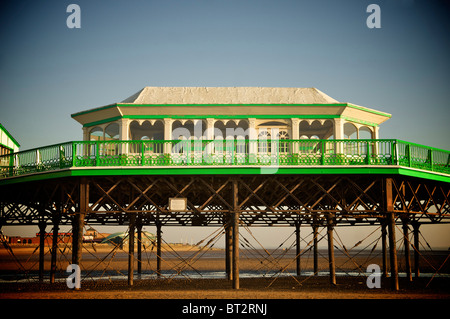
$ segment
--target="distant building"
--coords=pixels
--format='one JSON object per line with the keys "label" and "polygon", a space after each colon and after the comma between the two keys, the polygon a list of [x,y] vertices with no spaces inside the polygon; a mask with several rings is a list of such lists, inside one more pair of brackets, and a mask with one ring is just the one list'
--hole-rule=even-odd
{"label": "distant building", "polygon": [[[10,244],[22,244],[24,245],[29,244],[38,245],[40,242],[40,233],[37,233],[35,237],[31,237],[11,236],[7,237],[6,241]],[[72,243],[72,233],[58,233],[58,243]],[[52,243],[53,233],[45,233],[45,237],[44,244],[48,246],[53,244]]]}
{"label": "distant building", "polygon": [[[8,236],[3,236],[3,240],[10,244],[19,245],[27,245],[25,244],[39,245],[40,241],[40,233],[36,233],[35,237]],[[95,242],[99,243],[103,241],[107,237],[111,234],[107,233],[98,233],[95,229],[89,228],[83,236],[83,242]],[[72,243],[73,233],[58,233],[58,244],[63,243]],[[52,245],[53,237],[53,233],[45,233],[45,237],[44,244],[48,246]]]}
{"label": "distant building", "polygon": [[0,156],[3,155],[19,151],[20,145],[1,123],[0,124]]}

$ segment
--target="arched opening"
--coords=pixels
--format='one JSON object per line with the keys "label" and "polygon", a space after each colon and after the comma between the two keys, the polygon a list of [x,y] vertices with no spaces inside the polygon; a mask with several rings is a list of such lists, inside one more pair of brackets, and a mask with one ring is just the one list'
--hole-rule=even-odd
{"label": "arched opening", "polygon": [[198,140],[205,139],[206,122],[202,120],[191,120],[183,121],[177,120],[172,123],[172,138],[177,141],[180,137],[184,137],[185,139]]}
{"label": "arched opening", "polygon": [[334,126],[333,122],[329,120],[325,120],[323,123],[319,120],[315,120],[311,123],[305,120],[300,122],[299,127],[299,136],[310,139],[314,136],[314,138],[323,139],[330,139],[334,137]]}
{"label": "arched opening", "polygon": [[89,140],[92,141],[100,141],[104,139],[104,133],[102,128],[100,127],[95,127],[89,131]]}
{"label": "arched opening", "polygon": [[118,123],[110,123],[105,129],[105,140],[119,140],[119,127]]}
{"label": "arched opening", "polygon": [[359,128],[359,139],[373,139],[373,136],[372,131],[369,127],[365,126],[363,126]]}
{"label": "arched opening", "polygon": [[156,120],[152,125],[151,121],[146,120],[141,125],[138,121],[133,121],[130,125],[130,134],[131,140],[164,140],[164,125],[162,121]]}
{"label": "arched opening", "polygon": [[344,138],[347,139],[357,139],[357,129],[355,125],[351,123],[345,123],[343,129],[344,127]]}

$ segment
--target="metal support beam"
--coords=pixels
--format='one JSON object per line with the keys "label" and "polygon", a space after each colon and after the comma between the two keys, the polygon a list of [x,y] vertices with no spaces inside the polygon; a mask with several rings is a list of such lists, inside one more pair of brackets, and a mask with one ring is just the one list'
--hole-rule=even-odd
{"label": "metal support beam", "polygon": [[132,286],[134,282],[134,248],[135,240],[134,242],[135,234],[135,221],[136,217],[135,214],[130,214],[129,219],[129,228],[128,241],[129,245],[128,252],[128,286]]}
{"label": "metal support beam", "polygon": [[334,243],[333,232],[334,224],[333,219],[331,215],[327,215],[327,225],[328,247],[329,266],[330,278],[330,283],[334,285],[336,285],[335,263],[334,248]]}
{"label": "metal support beam", "polygon": [[156,223],[156,227],[157,243],[156,241],[157,248],[156,252],[157,260],[157,276],[160,277],[161,275],[161,244],[162,238],[161,223],[159,222]]}
{"label": "metal support beam", "polygon": [[386,222],[383,221],[381,224],[382,252],[382,277],[386,278],[389,276],[388,271],[387,259],[388,259],[387,239],[387,226]]}
{"label": "metal support beam", "polygon": [[45,245],[46,224],[46,222],[42,220],[38,223],[39,229],[39,282],[43,284],[44,270],[44,265]]}
{"label": "metal support beam", "polygon": [[232,267],[233,277],[232,279],[233,283],[233,289],[239,289],[239,216],[240,218],[238,203],[238,181],[235,179],[233,179],[233,188],[232,192],[233,202],[233,206],[234,212],[232,213],[233,223],[232,222],[233,232],[232,236],[233,244]]}
{"label": "metal support beam", "polygon": [[397,253],[396,245],[395,226],[395,218],[392,189],[393,191],[393,182],[392,178],[386,178],[385,183],[385,199],[388,222],[389,240],[390,261],[391,283],[393,290],[399,290],[398,272]]}
{"label": "metal support beam", "polygon": [[136,222],[137,240],[137,273],[140,274],[142,273],[142,221],[141,217],[139,217]]}
{"label": "metal support beam", "polygon": [[318,272],[318,226],[317,224],[313,224],[313,259],[314,271],[314,275],[317,276]]}
{"label": "metal support beam", "polygon": [[419,231],[420,223],[416,222],[412,224],[413,228],[414,244],[414,268],[415,278],[419,278],[420,274],[420,270],[419,261],[420,257],[419,246]]}
{"label": "metal support beam", "polygon": [[296,229],[295,228],[296,242],[296,272],[297,276],[300,276],[301,271],[300,262],[300,255],[301,251],[300,246],[301,242],[300,231],[300,225],[301,225],[298,221],[295,225]]}
{"label": "metal support beam", "polygon": [[54,216],[53,221],[53,229],[52,240],[51,257],[50,278],[50,283],[55,283],[56,263],[58,246],[58,242],[59,224],[59,216]]}
{"label": "metal support beam", "polygon": [[403,221],[403,229],[405,256],[405,266],[406,276],[411,283],[412,279],[411,267],[410,258],[410,252],[409,233],[408,222],[405,218]]}
{"label": "metal support beam", "polygon": [[86,178],[81,178],[80,187],[79,212],[75,214],[73,229],[73,239],[72,260],[72,264],[80,265],[82,256],[82,250],[83,234],[84,222],[85,216],[87,212],[89,204],[89,184]]}
{"label": "metal support beam", "polygon": [[233,228],[231,224],[230,223],[230,219],[225,226],[225,267],[228,280],[232,280],[233,277],[232,272],[232,261],[233,243],[232,239],[233,233]]}

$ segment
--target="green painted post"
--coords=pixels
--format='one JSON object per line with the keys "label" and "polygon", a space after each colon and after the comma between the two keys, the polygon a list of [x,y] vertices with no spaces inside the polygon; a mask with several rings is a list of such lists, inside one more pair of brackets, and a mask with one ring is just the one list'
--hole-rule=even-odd
{"label": "green painted post", "polygon": [[99,166],[99,152],[100,148],[99,145],[99,141],[95,141],[96,145],[96,152],[95,157],[96,155],[95,164],[97,166]]}
{"label": "green painted post", "polygon": [[411,167],[411,145],[408,144],[406,147],[407,154],[408,160],[408,167]]}
{"label": "green painted post", "polygon": [[76,162],[76,146],[75,142],[71,142],[72,144],[72,167],[75,167],[76,165],[75,166]]}
{"label": "green painted post", "polygon": [[325,163],[325,141],[321,141],[321,165],[324,165]]}
{"label": "green painted post", "polygon": [[430,163],[430,170],[433,171],[433,150],[431,149],[429,149],[428,153],[429,153],[428,155]]}
{"label": "green painted post", "polygon": [[145,141],[141,140],[141,166],[144,166],[145,156],[144,142]]}

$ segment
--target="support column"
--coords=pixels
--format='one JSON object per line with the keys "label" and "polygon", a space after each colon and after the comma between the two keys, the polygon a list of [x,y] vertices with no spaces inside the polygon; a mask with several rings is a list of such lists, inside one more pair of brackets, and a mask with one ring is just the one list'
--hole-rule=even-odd
{"label": "support column", "polygon": [[79,211],[75,215],[73,227],[72,255],[72,264],[76,264],[80,266],[82,255],[83,232],[85,215],[88,209],[89,203],[89,184],[86,178],[82,177],[80,181],[80,190],[79,207]]}
{"label": "support column", "polygon": [[384,222],[383,221],[381,225],[382,239],[382,275],[385,279],[386,278],[388,277],[387,264],[387,224]]}
{"label": "support column", "polygon": [[334,285],[336,285],[335,267],[334,244],[333,231],[334,226],[333,217],[330,213],[327,217],[327,225],[328,247],[329,266],[330,278],[330,283]]}
{"label": "support column", "polygon": [[403,220],[403,232],[404,240],[405,256],[405,260],[406,276],[411,283],[412,279],[411,267],[410,258],[410,252],[409,233],[408,222],[405,218],[405,220]]}
{"label": "support column", "polygon": [[317,276],[318,272],[318,226],[315,222],[312,227],[313,227],[313,261],[314,271],[314,275]]}
{"label": "support column", "polygon": [[134,251],[135,225],[135,221],[136,217],[135,214],[130,214],[129,217],[129,226],[128,241],[129,245],[128,254],[128,286],[132,286],[134,282]]}
{"label": "support column", "polygon": [[228,280],[232,280],[233,277],[232,272],[232,261],[233,243],[232,238],[233,228],[231,224],[231,219],[228,215],[227,217],[228,221],[225,227],[225,261],[226,265],[225,266]]}
{"label": "support column", "polygon": [[250,118],[248,119],[249,125],[249,154],[249,163],[256,163],[257,161],[258,145],[257,138],[258,140],[258,135],[256,129],[256,118]]}
{"label": "support column", "polygon": [[238,183],[237,179],[233,179],[233,188],[232,192],[233,196],[233,211],[232,215],[233,221],[232,225],[233,229],[233,248],[232,265],[233,279],[232,277],[233,285],[233,289],[239,289],[239,219],[238,194]]}
{"label": "support column", "polygon": [[396,247],[395,224],[395,216],[393,212],[389,213],[388,212],[389,226],[389,239],[390,261],[391,283],[393,291],[394,290],[399,290],[398,274],[397,253]]}
{"label": "support column", "polygon": [[157,276],[160,277],[161,275],[161,245],[162,237],[161,224],[158,220],[158,222],[156,222],[156,226],[157,232],[156,230],[157,240],[157,249],[156,253],[157,257]]}
{"label": "support column", "polygon": [[[119,122],[119,131],[120,129],[119,135],[119,139],[123,141],[126,141],[131,140],[130,135],[129,120],[124,118],[121,118]],[[129,152],[129,144],[127,143],[125,143],[121,145],[121,153],[124,154],[128,154]]]}
{"label": "support column", "polygon": [[300,246],[301,242],[300,231],[300,222],[296,222],[295,227],[296,227],[295,231],[296,239],[296,270],[297,276],[300,276],[301,271],[300,262],[300,255],[301,251]]}
{"label": "support column", "polygon": [[137,270],[138,274],[141,274],[142,272],[142,219],[139,217],[136,223],[137,237]]}
{"label": "support column", "polygon": [[[335,140],[339,140],[344,139],[344,119],[340,118],[335,118],[334,121],[334,138]],[[336,146],[335,152],[338,154],[342,154],[343,152],[343,144],[341,143],[337,143]]]}
{"label": "support column", "polygon": [[89,129],[91,128],[85,127],[82,128],[83,134],[83,141],[89,141],[90,138],[89,133]]}
{"label": "support column", "polygon": [[392,290],[399,290],[398,272],[397,253],[396,245],[395,226],[395,217],[393,201],[392,186],[393,181],[392,178],[386,178],[385,183],[385,187],[386,207],[388,224],[389,238],[390,264],[391,280]]}
{"label": "support column", "polygon": [[[293,140],[299,140],[299,125],[300,119],[296,118],[291,118],[291,135]],[[292,150],[293,154],[298,154],[299,152],[299,142],[293,142]]]}
{"label": "support column", "polygon": [[58,245],[58,238],[59,228],[60,216],[56,215],[53,218],[53,227],[52,242],[51,257],[50,278],[50,283],[55,283],[56,264]]}
{"label": "support column", "polygon": [[[169,118],[165,118],[164,121],[164,139],[165,141],[169,141],[172,140],[172,127],[173,119]],[[167,142],[165,142],[164,145],[164,153],[167,154],[171,154],[172,150],[172,147],[171,143]]]}
{"label": "support column", "polygon": [[43,282],[44,270],[44,263],[45,247],[45,243],[46,225],[45,221],[41,220],[39,223],[39,274],[39,282],[41,283]]}
{"label": "support column", "polygon": [[412,222],[413,227],[414,245],[414,268],[415,278],[419,278],[420,274],[419,261],[420,256],[419,253],[419,229],[420,225],[418,222],[414,222],[413,224]]}

